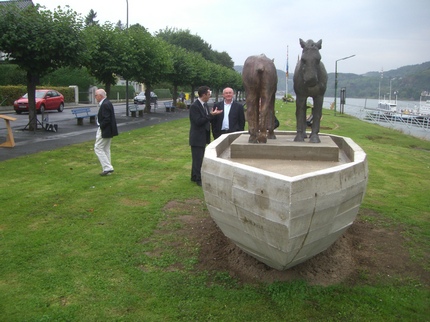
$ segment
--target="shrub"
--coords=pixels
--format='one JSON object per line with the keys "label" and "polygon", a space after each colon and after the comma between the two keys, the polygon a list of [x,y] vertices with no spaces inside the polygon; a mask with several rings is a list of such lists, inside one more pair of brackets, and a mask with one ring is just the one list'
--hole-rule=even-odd
{"label": "shrub", "polygon": [[177,102],[176,105],[176,107],[182,109],[186,109],[187,107],[187,105],[185,103],[181,102]]}
{"label": "shrub", "polygon": [[171,99],[172,97],[172,95],[170,89],[154,89],[153,91],[158,97],[158,99]]}

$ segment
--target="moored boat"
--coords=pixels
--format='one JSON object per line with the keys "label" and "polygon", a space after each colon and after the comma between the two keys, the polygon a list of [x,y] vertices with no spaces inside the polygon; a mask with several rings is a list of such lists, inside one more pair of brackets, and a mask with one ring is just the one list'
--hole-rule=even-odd
{"label": "moored boat", "polygon": [[420,96],[419,114],[426,115],[430,115],[430,92],[424,91],[423,91]]}

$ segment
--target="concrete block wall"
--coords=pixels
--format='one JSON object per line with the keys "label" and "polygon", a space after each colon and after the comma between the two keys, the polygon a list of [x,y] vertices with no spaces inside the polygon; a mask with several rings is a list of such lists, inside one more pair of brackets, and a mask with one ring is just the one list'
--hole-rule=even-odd
{"label": "concrete block wall", "polygon": [[[336,162],[321,170],[305,173],[295,176],[288,176],[236,162],[227,151],[233,142],[244,133],[224,135],[209,145],[206,150],[202,171],[202,178],[205,200],[212,218],[227,237],[243,250],[266,264],[279,270],[283,270],[298,264],[326,249],[337,240],[354,221],[365,193],[368,173],[366,155],[363,150],[349,138],[334,136],[333,141],[348,158],[347,162]],[[290,134],[290,132],[276,132],[277,136]],[[272,162],[269,158],[260,162]],[[288,143],[290,149],[294,143]],[[288,159],[284,164],[288,167]]]}

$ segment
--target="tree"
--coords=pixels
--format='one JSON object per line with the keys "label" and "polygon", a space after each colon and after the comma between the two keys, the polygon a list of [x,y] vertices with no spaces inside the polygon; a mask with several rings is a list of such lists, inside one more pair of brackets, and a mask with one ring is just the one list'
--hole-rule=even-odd
{"label": "tree", "polygon": [[85,18],[85,26],[89,26],[98,25],[99,23],[99,21],[94,19],[97,17],[97,13],[92,9],[91,9],[87,16]]}
{"label": "tree", "polygon": [[173,101],[174,105],[176,104],[178,88],[178,86],[183,85],[188,85],[195,76],[196,72],[194,66],[194,62],[191,55],[183,48],[173,45],[169,45],[170,48],[169,51],[171,54],[173,64],[173,68],[171,72],[167,74],[167,79],[172,83],[173,87]]}
{"label": "tree", "polygon": [[119,20],[118,21],[116,24],[116,28],[120,29],[121,30],[127,29],[126,28],[126,26],[121,22],[123,21]]}
{"label": "tree", "polygon": [[173,70],[171,54],[169,52],[167,43],[160,39],[153,37],[142,25],[136,24],[130,27],[126,32],[127,36],[127,41],[125,45],[127,50],[123,52],[122,58],[125,63],[121,72],[122,77],[146,84],[146,89],[145,93],[146,99],[146,105],[144,110],[145,114],[150,112],[150,94],[152,85],[167,79],[167,75]]}
{"label": "tree", "polygon": [[227,52],[221,52],[213,51],[213,62],[222,66],[232,69],[234,68],[234,63],[232,59]]}
{"label": "tree", "polygon": [[[209,83],[210,74],[209,65],[209,61],[203,58],[201,54],[195,52],[189,53],[192,56],[193,66],[194,71],[190,80],[191,92],[192,93],[200,86],[205,85]],[[192,103],[194,100],[194,95],[191,96]]]}
{"label": "tree", "polygon": [[201,54],[204,58],[214,63],[233,69],[234,63],[230,57],[227,52],[220,52],[213,50],[209,44],[203,40],[200,36],[196,35],[191,35],[190,30],[179,30],[175,28],[167,28],[164,30],[160,30],[156,33],[156,37],[161,38],[170,44],[180,47],[192,52],[196,52]]}
{"label": "tree", "polygon": [[53,12],[43,9],[38,5],[20,9],[15,4],[3,6],[0,12],[0,50],[7,53],[10,60],[26,72],[26,81],[29,103],[29,129],[34,131],[37,127],[37,123],[35,103],[35,91],[40,77],[60,67],[78,64],[80,54],[83,49],[83,44],[81,40],[82,22],[77,13],[68,8],[65,12],[59,7]]}
{"label": "tree", "polygon": [[193,52],[200,53],[202,56],[204,58],[211,61],[213,60],[213,55],[211,47],[208,43],[203,40],[200,36],[196,35],[192,35],[189,30],[179,30],[175,28],[167,28],[164,30],[160,30],[156,33],[156,37],[160,38],[167,42],[167,43],[181,47]]}
{"label": "tree", "polygon": [[103,26],[95,25],[87,27],[84,31],[86,47],[85,57],[83,63],[88,69],[89,73],[102,83],[105,84],[105,90],[109,96],[111,86],[116,84],[117,80],[117,76],[123,68],[122,56],[125,48],[122,43],[124,36],[122,30],[114,27],[111,23],[105,23]]}
{"label": "tree", "polygon": [[88,101],[88,94],[87,90],[92,86],[96,84],[95,78],[90,75],[88,71],[85,67],[80,68],[64,67],[56,70],[48,74],[41,78],[41,84],[44,86],[63,86],[67,87],[71,85],[76,85],[79,89],[80,101]]}

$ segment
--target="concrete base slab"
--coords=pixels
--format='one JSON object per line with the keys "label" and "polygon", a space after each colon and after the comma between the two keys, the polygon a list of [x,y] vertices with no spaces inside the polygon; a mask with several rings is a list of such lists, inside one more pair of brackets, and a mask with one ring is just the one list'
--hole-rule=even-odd
{"label": "concrete base slab", "polygon": [[339,148],[333,140],[328,136],[320,136],[321,143],[309,143],[307,139],[303,142],[294,142],[295,135],[283,135],[277,134],[277,139],[270,139],[265,143],[258,144],[252,143],[248,143],[249,138],[249,134],[242,134],[231,143],[231,158],[269,159],[296,160],[329,161],[339,161]]}

